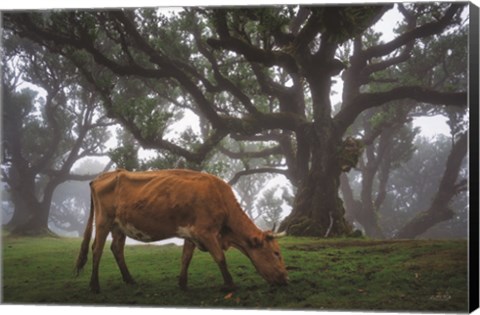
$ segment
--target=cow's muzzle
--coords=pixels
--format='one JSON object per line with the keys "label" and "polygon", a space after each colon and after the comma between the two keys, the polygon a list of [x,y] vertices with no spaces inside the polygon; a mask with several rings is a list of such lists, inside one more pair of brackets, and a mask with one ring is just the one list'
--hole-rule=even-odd
{"label": "cow's muzzle", "polygon": [[284,277],[279,279],[275,279],[274,281],[270,282],[271,285],[278,286],[284,286],[288,285],[289,277],[287,276]]}

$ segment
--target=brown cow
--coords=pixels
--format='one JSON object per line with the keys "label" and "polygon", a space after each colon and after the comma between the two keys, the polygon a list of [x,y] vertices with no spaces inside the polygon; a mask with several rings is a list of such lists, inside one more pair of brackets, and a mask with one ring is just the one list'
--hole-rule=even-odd
{"label": "brown cow", "polygon": [[135,283],[128,270],[124,258],[124,248],[126,236],[140,241],[151,242],[173,237],[180,237],[185,239],[179,283],[181,288],[185,289],[187,284],[187,270],[195,247],[210,253],[222,272],[225,289],[234,288],[233,280],[227,268],[223,251],[232,246],[238,249],[250,259],[258,271],[266,281],[272,284],[286,284],[288,276],[278,244],[270,231],[264,232],[258,229],[242,210],[235,197],[230,186],[217,177],[209,174],[179,169],[144,172],[133,172],[119,170],[102,174],[90,183],[91,189],[91,210],[76,266],[77,275],[86,263],[93,223],[95,217],[95,237],[92,248],[93,254],[93,265],[90,286],[94,292],[99,292],[98,268],[104,245],[108,234],[112,233],[111,249],[121,272],[123,279],[126,283]]}

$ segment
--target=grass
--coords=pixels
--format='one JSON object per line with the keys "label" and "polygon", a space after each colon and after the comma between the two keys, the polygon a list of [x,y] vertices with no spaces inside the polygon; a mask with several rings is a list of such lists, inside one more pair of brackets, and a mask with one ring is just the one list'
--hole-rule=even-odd
{"label": "grass", "polygon": [[181,247],[144,245],[140,246],[127,246],[125,252],[126,260],[132,274],[138,283],[134,286],[124,285],[107,243],[100,267],[101,294],[94,294],[89,291],[90,259],[85,271],[76,279],[73,275],[73,268],[81,240],[62,238],[15,238],[3,235],[3,304],[124,305],[175,306],[221,308],[256,308],[354,310],[424,311],[467,312],[467,241],[378,241],[355,239],[335,239],[331,240],[287,237],[279,240],[291,279],[286,287],[271,287],[258,275],[249,260],[234,249],[227,251],[227,262],[238,288],[234,293],[220,291],[222,281],[220,272],[208,253],[196,251],[189,270],[189,290],[185,292],[180,290],[177,284],[180,267]]}

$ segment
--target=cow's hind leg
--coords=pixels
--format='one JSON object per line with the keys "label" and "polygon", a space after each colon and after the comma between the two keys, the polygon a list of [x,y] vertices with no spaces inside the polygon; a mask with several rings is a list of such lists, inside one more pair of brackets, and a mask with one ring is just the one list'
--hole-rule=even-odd
{"label": "cow's hind leg", "polygon": [[212,237],[208,237],[202,240],[202,244],[206,247],[219,267],[221,271],[224,281],[224,286],[221,288],[225,291],[235,290],[236,286],[234,285],[232,277],[228,270],[224,253],[217,238],[212,235]]}
{"label": "cow's hind leg", "polygon": [[91,278],[90,282],[90,286],[91,290],[95,293],[99,293],[100,291],[99,278],[98,273],[99,275],[99,265],[105,243],[107,236],[110,231],[108,226],[103,224],[97,224],[96,229],[95,235],[95,239],[92,246],[92,253],[93,251],[92,257],[93,265]]}
{"label": "cow's hind leg", "polygon": [[182,257],[182,262],[180,275],[179,280],[179,285],[182,290],[187,290],[188,269],[190,262],[192,258],[195,247],[195,244],[191,241],[187,239],[185,239],[183,248]]}
{"label": "cow's hind leg", "polygon": [[112,230],[112,239],[111,250],[116,260],[118,266],[122,275],[124,282],[128,284],[136,284],[128,269],[124,257],[124,250],[126,235],[117,228],[115,226]]}

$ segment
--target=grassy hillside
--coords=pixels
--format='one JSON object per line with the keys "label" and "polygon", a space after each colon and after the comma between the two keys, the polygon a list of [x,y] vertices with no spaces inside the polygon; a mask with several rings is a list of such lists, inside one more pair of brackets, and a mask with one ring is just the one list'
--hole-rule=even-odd
{"label": "grassy hillside", "polygon": [[290,282],[287,287],[271,287],[258,275],[249,261],[239,252],[233,249],[227,252],[227,260],[229,268],[239,289],[231,294],[220,291],[222,281],[220,272],[208,253],[196,251],[190,267],[189,290],[185,293],[178,288],[177,281],[180,268],[181,246],[127,246],[125,254],[127,263],[137,282],[136,286],[127,286],[123,282],[107,243],[102,259],[100,271],[101,293],[96,295],[88,290],[91,260],[84,271],[77,279],[73,275],[73,267],[81,240],[58,238],[13,238],[6,235],[3,239],[3,303],[36,304],[139,305],[297,309],[386,310],[467,311],[467,241],[378,241],[347,239],[328,240],[286,237],[280,242],[289,272]]}

